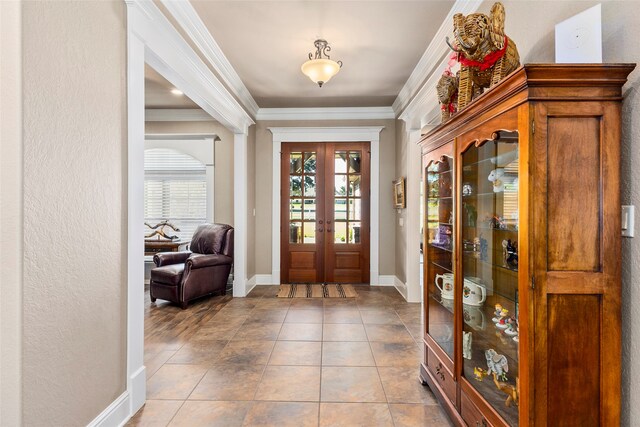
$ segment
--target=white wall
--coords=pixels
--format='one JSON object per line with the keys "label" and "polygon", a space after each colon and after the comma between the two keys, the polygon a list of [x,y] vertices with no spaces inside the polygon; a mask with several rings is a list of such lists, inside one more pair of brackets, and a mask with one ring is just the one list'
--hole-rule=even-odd
{"label": "white wall", "polygon": [[86,2],[82,1],[23,2],[23,161],[24,183],[22,196],[24,203],[23,354],[23,424],[29,426],[85,426],[125,391],[126,383],[126,181],[126,47],[125,4],[121,1]]}

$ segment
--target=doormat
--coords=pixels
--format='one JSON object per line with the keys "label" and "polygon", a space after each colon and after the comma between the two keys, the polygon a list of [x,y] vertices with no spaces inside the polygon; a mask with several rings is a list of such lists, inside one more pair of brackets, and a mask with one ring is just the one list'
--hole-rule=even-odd
{"label": "doormat", "polygon": [[278,297],[281,298],[354,298],[358,295],[352,285],[346,284],[281,284],[279,288]]}

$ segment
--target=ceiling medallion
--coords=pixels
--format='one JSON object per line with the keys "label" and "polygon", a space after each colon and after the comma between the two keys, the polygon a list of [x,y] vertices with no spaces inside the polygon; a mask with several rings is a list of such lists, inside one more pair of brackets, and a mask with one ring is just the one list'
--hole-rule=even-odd
{"label": "ceiling medallion", "polygon": [[309,52],[309,60],[302,64],[301,71],[320,87],[338,73],[343,64],[342,61],[333,61],[327,53],[331,51],[331,48],[326,40],[319,39],[314,42],[316,49],[315,55]]}

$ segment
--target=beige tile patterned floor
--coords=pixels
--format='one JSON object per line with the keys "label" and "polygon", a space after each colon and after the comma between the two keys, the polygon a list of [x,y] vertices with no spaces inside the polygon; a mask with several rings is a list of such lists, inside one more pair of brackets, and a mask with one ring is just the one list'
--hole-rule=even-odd
{"label": "beige tile patterned floor", "polygon": [[129,421],[128,426],[278,426],[433,426],[451,426],[430,390],[418,382],[418,367],[423,354],[420,342],[421,304],[407,304],[394,288],[357,287],[358,299],[290,299],[276,298],[278,286],[258,286],[247,298],[215,297],[196,301],[185,311],[167,303],[152,304],[147,300],[145,326],[145,361],[147,369],[147,404]]}

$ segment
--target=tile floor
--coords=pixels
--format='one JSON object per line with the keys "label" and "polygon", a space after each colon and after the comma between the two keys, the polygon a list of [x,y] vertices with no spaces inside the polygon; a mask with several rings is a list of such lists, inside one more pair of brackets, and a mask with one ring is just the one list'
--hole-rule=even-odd
{"label": "tile floor", "polygon": [[368,426],[451,426],[429,389],[418,382],[418,367],[423,354],[420,343],[421,325],[421,305],[406,303],[394,288],[358,287],[358,299],[276,299],[278,286],[259,286],[246,298],[216,297],[197,301],[185,311],[166,303],[150,304],[148,297],[145,317],[145,356],[147,372],[147,404],[129,421],[128,426]]}

